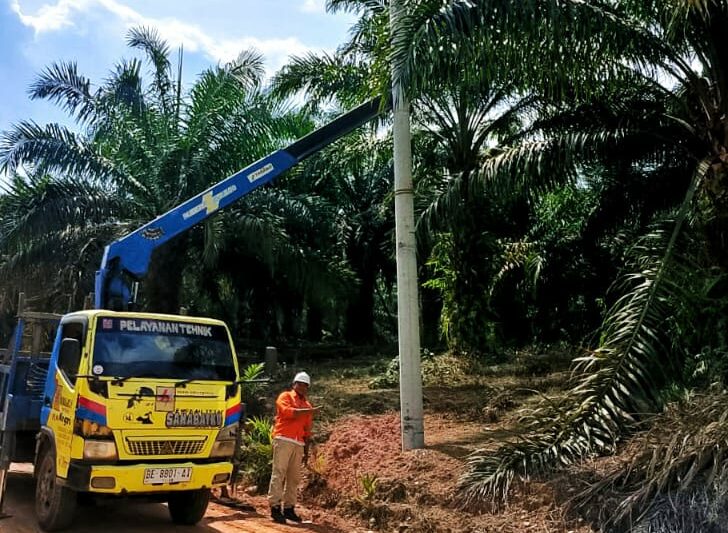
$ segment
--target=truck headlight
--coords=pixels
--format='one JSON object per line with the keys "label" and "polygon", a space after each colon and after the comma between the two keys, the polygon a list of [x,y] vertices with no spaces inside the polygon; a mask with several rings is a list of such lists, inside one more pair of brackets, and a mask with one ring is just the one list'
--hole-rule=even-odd
{"label": "truck headlight", "polygon": [[83,458],[90,460],[118,460],[118,455],[116,445],[113,440],[94,440],[88,439],[84,441]]}
{"label": "truck headlight", "polygon": [[238,428],[238,422],[227,426],[220,430],[211,450],[210,457],[224,457],[228,458],[234,456],[236,447]]}

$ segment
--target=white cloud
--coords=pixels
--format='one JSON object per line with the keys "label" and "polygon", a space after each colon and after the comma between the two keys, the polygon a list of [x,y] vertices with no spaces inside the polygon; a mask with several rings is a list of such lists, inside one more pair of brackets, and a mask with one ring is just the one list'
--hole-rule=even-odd
{"label": "white cloud", "polygon": [[325,0],[304,0],[300,7],[300,10],[307,13],[325,13]]}
{"label": "white cloud", "polygon": [[[33,13],[24,12],[20,4],[20,0],[11,0],[11,7],[23,24],[34,29],[36,35],[47,32],[59,31],[68,28],[77,28],[83,24],[83,18],[93,10],[103,10],[110,14],[124,27],[143,26],[156,28],[162,37],[173,47],[182,45],[186,51],[203,53],[215,61],[225,62],[235,59],[241,51],[252,47],[264,54],[270,71],[276,70],[285,63],[289,55],[302,55],[312,49],[295,37],[264,39],[253,37],[244,37],[232,39],[216,38],[205,32],[198,26],[173,18],[163,18],[157,19],[144,16],[133,9],[115,0],[58,0],[53,4],[44,4]],[[314,9],[323,8],[323,0],[308,0],[303,4]]]}
{"label": "white cloud", "polygon": [[65,27],[73,26],[72,20],[74,11],[81,11],[87,8],[94,0],[60,0],[54,5],[45,4],[40,7],[34,15],[24,14],[22,11],[19,0],[12,0],[11,5],[12,11],[16,13],[23,24],[33,28],[36,34],[49,31],[55,31]]}
{"label": "white cloud", "polygon": [[86,0],[92,3],[97,3],[115,15],[120,19],[128,23],[144,22],[146,20],[142,15],[125,5],[113,0]]}

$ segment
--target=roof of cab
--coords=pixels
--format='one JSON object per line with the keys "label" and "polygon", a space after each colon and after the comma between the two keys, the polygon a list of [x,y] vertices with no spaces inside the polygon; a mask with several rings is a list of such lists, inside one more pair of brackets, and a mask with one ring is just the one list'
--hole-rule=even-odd
{"label": "roof of cab", "polygon": [[63,320],[75,317],[84,317],[88,319],[92,319],[99,316],[111,318],[151,320],[162,320],[184,322],[200,323],[213,325],[226,325],[223,321],[211,318],[185,315],[176,315],[159,313],[139,312],[121,312],[102,309],[92,309],[88,310],[82,310],[64,314]]}

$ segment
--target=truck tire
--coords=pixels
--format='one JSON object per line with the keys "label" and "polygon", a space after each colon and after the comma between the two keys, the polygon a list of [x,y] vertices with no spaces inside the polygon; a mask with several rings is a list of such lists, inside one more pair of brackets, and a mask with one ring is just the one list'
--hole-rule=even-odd
{"label": "truck tire", "polygon": [[205,514],[210,498],[210,489],[199,489],[201,490],[182,491],[171,495],[168,502],[168,506],[172,521],[176,524],[185,525],[195,525],[202,519]]}
{"label": "truck tire", "polygon": [[66,528],[71,524],[75,511],[77,499],[74,491],[59,484],[56,475],[56,460],[55,453],[51,450],[46,450],[41,456],[36,476],[35,507],[37,519],[40,526],[44,531],[58,531]]}

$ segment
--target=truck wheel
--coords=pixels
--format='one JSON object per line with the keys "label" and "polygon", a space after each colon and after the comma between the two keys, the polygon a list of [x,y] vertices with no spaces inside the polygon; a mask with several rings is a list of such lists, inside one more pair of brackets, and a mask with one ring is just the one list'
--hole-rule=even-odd
{"label": "truck wheel", "polygon": [[37,519],[41,528],[46,531],[57,531],[68,527],[72,521],[76,506],[76,493],[72,490],[59,484],[56,475],[56,460],[54,451],[48,450],[41,457],[37,474],[35,496],[35,507]]}
{"label": "truck wheel", "polygon": [[201,490],[183,491],[172,494],[169,499],[168,504],[169,510],[172,520],[175,524],[188,525],[193,525],[199,522],[203,517],[206,511],[210,497],[210,489],[199,489]]}

